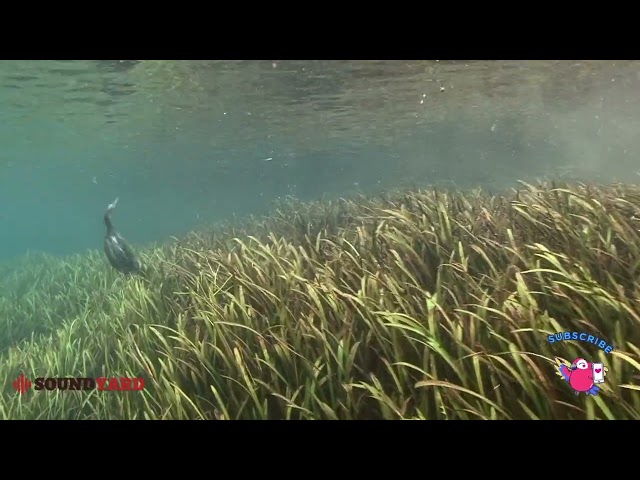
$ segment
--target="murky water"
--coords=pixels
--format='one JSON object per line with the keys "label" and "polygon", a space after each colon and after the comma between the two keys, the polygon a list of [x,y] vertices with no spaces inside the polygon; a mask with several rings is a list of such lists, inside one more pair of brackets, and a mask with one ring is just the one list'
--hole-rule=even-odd
{"label": "murky water", "polygon": [[0,202],[16,207],[0,211],[0,243],[8,256],[32,249],[63,253],[99,247],[101,233],[100,216],[107,202],[120,195],[122,203],[119,222],[134,242],[161,240],[188,230],[199,223],[266,210],[270,201],[289,194],[308,199],[416,185],[439,184],[501,188],[519,179],[558,178],[605,181],[637,179],[640,63],[631,61],[270,61],[0,61],[0,169]]}

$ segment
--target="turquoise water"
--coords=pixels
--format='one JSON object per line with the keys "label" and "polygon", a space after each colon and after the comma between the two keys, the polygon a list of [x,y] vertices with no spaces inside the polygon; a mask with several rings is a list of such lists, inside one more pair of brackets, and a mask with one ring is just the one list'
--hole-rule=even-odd
{"label": "turquoise water", "polygon": [[311,200],[404,187],[434,185],[503,189],[519,180],[568,179],[605,182],[637,179],[639,63],[635,62],[527,61],[265,61],[0,61],[0,69],[0,245],[0,260],[15,257],[30,251],[66,254],[101,248],[103,235],[102,214],[108,203],[120,197],[113,221],[134,245],[163,240],[219,220],[268,211],[273,201],[289,195]]}

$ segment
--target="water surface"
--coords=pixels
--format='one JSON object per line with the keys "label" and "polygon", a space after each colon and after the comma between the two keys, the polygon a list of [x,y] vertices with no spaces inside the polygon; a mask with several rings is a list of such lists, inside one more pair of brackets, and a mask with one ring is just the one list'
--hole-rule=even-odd
{"label": "water surface", "polygon": [[116,224],[134,244],[161,241],[204,223],[268,210],[271,201],[289,195],[309,200],[391,189],[414,184],[500,189],[513,185],[515,181],[554,178],[604,182],[622,180],[634,182],[637,176],[640,65],[635,61],[208,61],[0,61],[0,202],[0,257],[9,258],[32,250],[63,254],[102,247],[101,215],[107,203],[120,196],[119,207],[114,216]]}

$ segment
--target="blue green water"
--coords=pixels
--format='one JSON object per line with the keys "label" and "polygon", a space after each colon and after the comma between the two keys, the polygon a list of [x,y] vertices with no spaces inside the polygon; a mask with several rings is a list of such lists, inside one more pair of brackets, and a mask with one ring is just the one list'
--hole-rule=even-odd
{"label": "blue green water", "polygon": [[260,61],[0,61],[0,260],[12,258],[33,250],[63,255],[101,247],[103,235],[102,214],[108,203],[120,197],[113,221],[134,245],[163,241],[217,220],[267,212],[273,201],[291,195],[307,201],[404,187],[434,185],[499,189],[512,186],[516,180],[559,179],[635,181],[637,177],[639,64],[635,62],[429,61]]}

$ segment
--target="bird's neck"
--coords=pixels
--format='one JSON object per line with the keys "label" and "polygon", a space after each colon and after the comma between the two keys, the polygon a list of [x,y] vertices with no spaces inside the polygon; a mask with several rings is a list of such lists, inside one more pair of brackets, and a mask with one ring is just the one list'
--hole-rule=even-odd
{"label": "bird's neck", "polygon": [[108,209],[105,213],[103,218],[105,225],[107,229],[107,234],[108,236],[113,234],[114,230],[110,217],[112,212]]}

